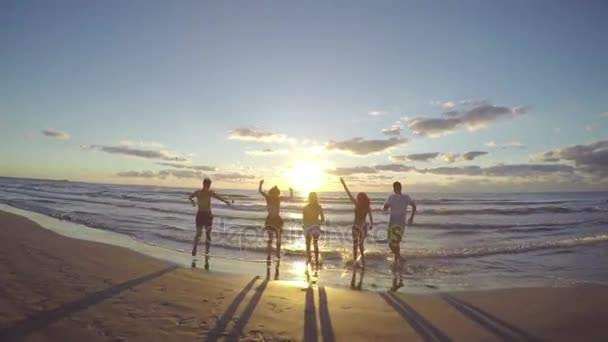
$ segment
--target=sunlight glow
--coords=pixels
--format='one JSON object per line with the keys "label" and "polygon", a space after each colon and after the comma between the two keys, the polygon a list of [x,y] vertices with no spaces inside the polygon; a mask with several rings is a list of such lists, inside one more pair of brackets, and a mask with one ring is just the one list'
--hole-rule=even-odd
{"label": "sunlight glow", "polygon": [[312,191],[320,191],[322,186],[323,186],[324,180],[321,167],[318,163],[312,162],[297,162],[285,175],[287,183],[297,191],[299,191],[303,196],[307,196],[308,193]]}

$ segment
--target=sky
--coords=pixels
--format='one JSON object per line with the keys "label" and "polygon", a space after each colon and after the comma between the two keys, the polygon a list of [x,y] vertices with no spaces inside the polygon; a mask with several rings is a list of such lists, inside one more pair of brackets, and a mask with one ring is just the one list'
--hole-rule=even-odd
{"label": "sky", "polygon": [[24,1],[1,1],[0,7],[0,176],[71,180],[76,181],[197,187],[202,177],[209,176],[217,188],[256,189],[259,180],[303,191],[340,189],[339,176],[360,190],[390,189],[390,184],[398,179],[410,191],[571,191],[608,190],[608,22],[606,1],[285,1]]}

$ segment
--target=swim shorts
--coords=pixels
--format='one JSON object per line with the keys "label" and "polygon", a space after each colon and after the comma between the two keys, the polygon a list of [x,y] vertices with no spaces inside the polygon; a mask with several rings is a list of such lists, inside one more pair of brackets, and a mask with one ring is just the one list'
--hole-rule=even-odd
{"label": "swim shorts", "polygon": [[320,226],[316,225],[313,225],[309,226],[305,226],[304,229],[304,236],[308,238],[309,237],[314,237],[318,238],[320,235],[321,231]]}
{"label": "swim shorts", "polygon": [[197,215],[196,216],[196,228],[208,227],[212,227],[213,216],[211,212],[205,211],[198,211]]}

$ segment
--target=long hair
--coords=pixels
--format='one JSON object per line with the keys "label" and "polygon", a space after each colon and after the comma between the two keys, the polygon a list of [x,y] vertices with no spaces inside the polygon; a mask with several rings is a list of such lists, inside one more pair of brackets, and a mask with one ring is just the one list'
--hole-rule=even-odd
{"label": "long hair", "polygon": [[318,205],[318,197],[316,192],[310,192],[308,198],[309,203],[313,205]]}
{"label": "long hair", "polygon": [[268,194],[272,197],[279,197],[281,192],[277,186],[273,186],[268,192]]}
{"label": "long hair", "polygon": [[355,214],[358,216],[364,216],[368,211],[370,207],[370,200],[366,193],[362,192],[357,195],[357,199],[355,209]]}

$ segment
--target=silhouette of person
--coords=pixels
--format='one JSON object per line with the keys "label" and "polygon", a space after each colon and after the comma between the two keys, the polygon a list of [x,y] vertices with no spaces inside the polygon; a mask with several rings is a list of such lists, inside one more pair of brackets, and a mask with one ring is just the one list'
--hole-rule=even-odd
{"label": "silhouette of person", "polygon": [[[230,206],[230,202],[210,189],[211,185],[211,181],[208,177],[203,180],[203,188],[190,194],[189,199],[193,206],[198,206],[198,209],[196,217],[196,234],[193,243],[192,256],[196,256],[198,246],[200,242],[203,226],[205,229],[206,235],[206,239],[205,243],[208,244],[211,242],[211,235],[213,217],[211,209],[211,197],[219,200]],[[192,199],[196,198],[196,202]]]}
{"label": "silhouette of person", "polygon": [[[402,194],[402,186],[400,182],[394,182],[393,187],[394,193],[389,196],[384,205],[384,211],[390,210],[389,218],[388,233],[389,247],[393,254],[394,254],[395,264],[401,267],[400,244],[407,225],[412,225],[417,208],[415,202],[408,194]],[[408,205],[412,207],[412,212],[410,218],[406,221]]]}
{"label": "silhouette of person", "polygon": [[[373,226],[373,219],[370,200],[366,193],[360,192],[355,199],[349,190],[343,178],[339,178],[348,196],[355,207],[354,212],[354,221],[352,227],[353,249],[353,261],[357,261],[357,252],[360,251],[362,266],[365,266],[364,251],[364,243],[368,233],[368,229],[371,230]],[[369,225],[367,222],[367,216],[369,216]]]}
{"label": "silhouette of person", "polygon": [[259,193],[263,196],[266,201],[268,215],[267,215],[264,228],[267,232],[268,236],[268,258],[270,258],[273,240],[276,234],[276,251],[277,259],[280,259],[281,245],[281,240],[284,222],[280,215],[280,204],[282,200],[289,200],[293,199],[293,189],[290,188],[290,197],[281,197],[279,188],[276,186],[272,187],[267,193],[262,190],[264,180],[259,181]]}

